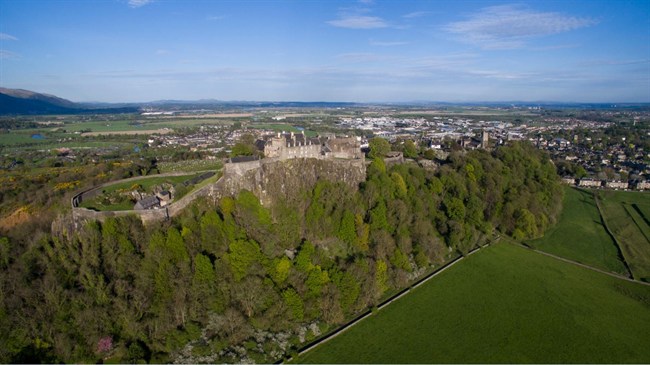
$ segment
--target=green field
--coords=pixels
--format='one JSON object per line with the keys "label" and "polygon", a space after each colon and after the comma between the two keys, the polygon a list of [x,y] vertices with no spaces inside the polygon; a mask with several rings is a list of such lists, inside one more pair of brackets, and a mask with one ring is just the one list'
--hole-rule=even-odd
{"label": "green field", "polygon": [[626,281],[572,265],[513,245],[500,243],[468,257],[418,288],[339,335],[311,350],[295,361],[302,363],[615,363],[650,363],[650,287]]}
{"label": "green field", "polygon": [[[646,206],[650,203],[650,194],[637,192],[605,191],[602,195],[600,202],[603,216],[605,218],[610,229],[617,239],[624,257],[630,268],[635,279],[650,282],[650,239],[650,227],[648,224],[649,217],[645,216],[647,212]],[[634,208],[634,205],[645,207],[638,210]]]}
{"label": "green field", "polygon": [[154,130],[161,127],[149,123],[135,124],[129,124],[134,122],[132,121],[124,120],[118,121],[114,121],[90,121],[71,123],[67,123],[54,129],[64,129],[68,132],[78,132],[84,130],[89,130],[92,132],[108,132],[127,131],[150,130]]}
{"label": "green field", "polygon": [[218,170],[224,165],[218,160],[183,160],[185,161],[169,162],[159,162],[157,166],[160,173],[164,173],[182,171],[190,172],[212,170]]}
{"label": "green field", "polygon": [[617,248],[615,242],[602,225],[600,215],[593,196],[591,192],[566,187],[563,203],[563,210],[557,224],[546,232],[545,237],[527,243],[537,249],[605,270],[622,274],[628,274]]}

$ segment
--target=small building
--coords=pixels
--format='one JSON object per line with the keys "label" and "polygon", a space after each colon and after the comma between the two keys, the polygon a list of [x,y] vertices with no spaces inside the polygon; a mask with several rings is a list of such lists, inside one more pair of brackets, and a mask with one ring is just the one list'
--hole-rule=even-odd
{"label": "small building", "polygon": [[619,181],[616,180],[612,181],[607,181],[605,185],[607,188],[616,189],[628,189],[629,184],[628,183],[627,181]]}
{"label": "small building", "polygon": [[165,190],[156,194],[157,198],[158,197],[160,204],[161,207],[163,207],[167,205],[171,202],[171,192],[167,190]]}
{"label": "small building", "polygon": [[563,183],[569,185],[575,185],[576,181],[576,179],[572,177],[563,177],[562,180]]}
{"label": "small building", "polygon": [[641,181],[637,182],[636,187],[636,189],[641,190],[645,190],[650,189],[650,181],[649,181],[645,180],[647,181]]}
{"label": "small building", "polygon": [[160,199],[156,196],[148,196],[140,200],[135,204],[133,209],[136,210],[146,210],[159,208],[161,206],[160,201]]}
{"label": "small building", "polygon": [[579,185],[581,187],[601,187],[602,185],[602,181],[588,178],[584,178],[580,180]]}

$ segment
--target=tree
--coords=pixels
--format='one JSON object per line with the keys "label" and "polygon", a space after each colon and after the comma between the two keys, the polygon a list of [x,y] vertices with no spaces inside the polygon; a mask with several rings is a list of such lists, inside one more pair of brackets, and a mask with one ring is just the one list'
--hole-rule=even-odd
{"label": "tree", "polygon": [[282,285],[287,279],[289,275],[291,268],[291,262],[285,255],[280,259],[275,259],[273,269],[270,274],[273,281],[278,285]]}
{"label": "tree", "polygon": [[388,289],[388,280],[387,267],[386,262],[382,260],[378,260],[375,265],[375,273],[374,277],[375,281],[375,298],[379,298]]}
{"label": "tree", "polygon": [[251,145],[246,144],[239,142],[241,143],[236,143],[233,147],[231,151],[231,157],[244,156],[252,156],[254,153],[254,147]]}
{"label": "tree", "polygon": [[194,271],[191,284],[191,314],[196,318],[206,315],[209,309],[213,309],[213,305],[216,301],[216,295],[215,274],[213,266],[208,257],[199,253],[194,258]]}
{"label": "tree", "polygon": [[338,238],[350,246],[351,246],[356,242],[357,238],[355,223],[355,217],[353,213],[349,211],[345,211],[342,218],[338,233]]}
{"label": "tree", "polygon": [[404,142],[403,152],[404,156],[404,157],[411,158],[416,158],[418,155],[418,149],[416,145],[413,141],[409,139]]}
{"label": "tree", "polygon": [[369,150],[368,157],[372,159],[383,158],[391,149],[390,144],[385,138],[375,137],[369,141]]}
{"label": "tree", "polygon": [[227,258],[233,275],[236,281],[239,281],[245,277],[251,269],[252,265],[260,262],[261,254],[259,246],[255,241],[249,240],[237,240],[230,244]]}
{"label": "tree", "polygon": [[304,319],[304,303],[302,299],[298,294],[293,288],[287,288],[282,294],[283,299],[289,310],[294,319],[300,322]]}

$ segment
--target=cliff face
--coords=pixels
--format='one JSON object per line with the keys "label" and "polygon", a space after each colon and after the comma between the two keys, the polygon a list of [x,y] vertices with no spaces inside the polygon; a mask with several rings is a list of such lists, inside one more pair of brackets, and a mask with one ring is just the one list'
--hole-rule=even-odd
{"label": "cliff face", "polygon": [[270,205],[279,200],[289,200],[306,189],[312,189],[318,180],[322,179],[334,182],[341,182],[354,188],[358,187],[359,183],[365,180],[366,174],[364,160],[296,158],[282,161],[257,161],[248,165],[233,166],[229,169],[226,165],[223,178],[214,186],[210,195],[217,199],[223,196],[233,196],[243,189],[253,192],[260,200],[263,205]]}

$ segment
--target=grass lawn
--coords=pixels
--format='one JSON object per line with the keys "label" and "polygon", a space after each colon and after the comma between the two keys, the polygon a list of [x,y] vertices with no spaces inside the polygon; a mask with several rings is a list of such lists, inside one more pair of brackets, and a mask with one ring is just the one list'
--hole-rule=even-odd
{"label": "grass lawn", "polygon": [[572,265],[513,245],[500,243],[468,257],[410,293],[336,337],[301,356],[296,361],[302,363],[610,363],[650,363],[650,287],[626,281]]}
{"label": "grass lawn", "polygon": [[213,170],[217,170],[221,169],[223,165],[221,161],[217,160],[184,160],[186,161],[170,162],[159,162],[157,166],[160,173],[164,173],[180,171],[186,171],[190,172],[197,171]]}
{"label": "grass lawn", "polygon": [[602,269],[626,275],[627,271],[620,257],[614,241],[602,225],[600,215],[593,196],[591,192],[566,187],[563,205],[563,209],[558,222],[555,226],[548,230],[544,237],[526,243],[531,246],[543,251],[547,252]]}
{"label": "grass lawn", "polygon": [[646,237],[650,236],[650,227],[642,214],[634,208],[634,205],[641,206],[646,206],[650,201],[650,194],[638,192],[606,191],[602,193],[601,203],[602,213],[609,227],[618,240],[624,257],[630,268],[635,279],[642,280],[650,282],[650,240]]}

